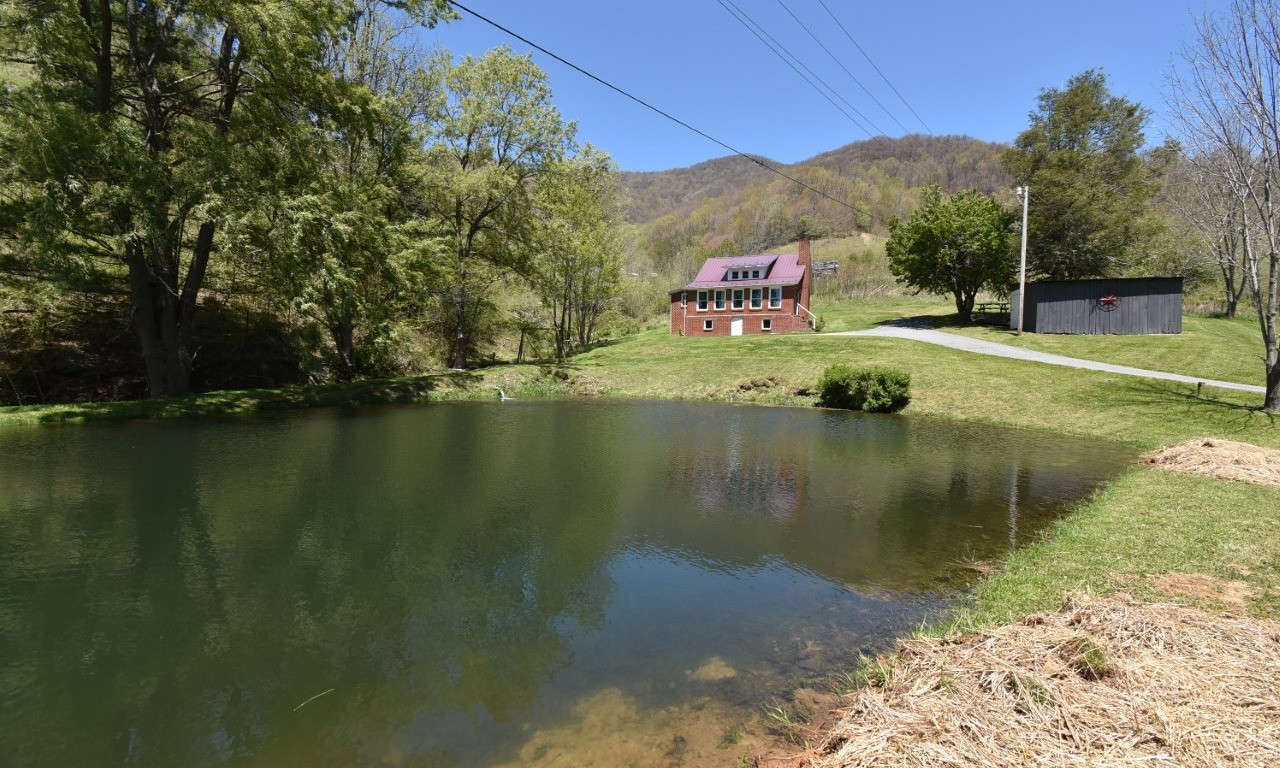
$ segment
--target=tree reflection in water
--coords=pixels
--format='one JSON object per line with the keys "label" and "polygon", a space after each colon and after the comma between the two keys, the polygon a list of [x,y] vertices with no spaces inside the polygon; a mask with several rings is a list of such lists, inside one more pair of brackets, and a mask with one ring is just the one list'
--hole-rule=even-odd
{"label": "tree reflection in water", "polygon": [[[515,757],[530,733],[567,720],[574,702],[606,688],[649,706],[709,694],[740,705],[779,681],[811,649],[882,641],[953,598],[958,560],[997,557],[1115,471],[1128,454],[1110,446],[921,420],[708,405],[577,403],[433,406],[228,422],[124,424],[0,434],[0,739],[9,765],[476,765]],[[715,682],[696,681],[688,672],[717,655],[741,673]]]}

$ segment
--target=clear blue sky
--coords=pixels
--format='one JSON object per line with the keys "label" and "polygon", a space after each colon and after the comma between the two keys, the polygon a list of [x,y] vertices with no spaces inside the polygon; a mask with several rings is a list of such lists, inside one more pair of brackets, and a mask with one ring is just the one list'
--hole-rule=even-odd
{"label": "clear blue sky", "polygon": [[[965,134],[992,141],[1010,141],[1024,128],[1040,87],[1061,84],[1070,76],[1092,66],[1106,71],[1113,91],[1140,102],[1157,112],[1147,136],[1153,144],[1164,135],[1162,82],[1182,43],[1190,39],[1197,15],[1224,7],[1227,0],[1099,0],[877,3],[825,0],[836,15],[937,134]],[[463,0],[466,5],[739,148],[791,163],[865,136],[736,21],[714,0],[623,2],[580,0]],[[689,165],[727,152],[536,52],[533,57],[548,74],[562,114],[578,122],[580,137],[608,150],[624,170],[654,170]],[[805,33],[775,0],[734,0],[890,136],[905,133]],[[925,131],[833,23],[816,0],[784,1],[909,130]],[[444,46],[458,55],[476,54],[505,43],[522,52],[528,47],[464,14],[462,19],[420,34],[421,44]]]}

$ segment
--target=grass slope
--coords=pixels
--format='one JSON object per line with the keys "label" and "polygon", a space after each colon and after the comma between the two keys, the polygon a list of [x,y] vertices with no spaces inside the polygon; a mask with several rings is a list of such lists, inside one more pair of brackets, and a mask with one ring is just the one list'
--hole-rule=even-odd
{"label": "grass slope", "polygon": [[[1168,601],[1171,596],[1157,592],[1149,578],[1172,572],[1202,574],[1225,581],[1244,581],[1249,588],[1248,607],[1252,614],[1280,618],[1280,494],[1276,489],[1141,467],[1127,472],[1053,527],[1040,541],[1011,555],[1004,568],[977,587],[972,609],[961,613],[951,630],[990,626],[1016,621],[1031,613],[1057,609],[1066,591],[1086,591],[1099,595],[1124,587],[1142,598]],[[1211,609],[1223,607],[1212,597],[1199,600],[1180,595],[1176,599]]]}
{"label": "grass slope", "polygon": [[[570,370],[602,388],[607,395],[649,398],[703,399],[790,405],[812,405],[814,398],[796,391],[813,384],[825,367],[838,362],[854,365],[889,365],[908,371],[912,377],[912,401],[905,412],[1104,437],[1149,448],[1198,435],[1216,435],[1269,446],[1280,446],[1280,426],[1273,417],[1253,410],[1261,396],[1205,388],[1201,398],[1192,386],[985,356],[905,340],[853,337],[793,336],[732,338],[673,338],[661,330],[652,330],[574,358]],[[753,387],[752,382],[772,377],[779,381],[775,386]]]}
{"label": "grass slope", "polygon": [[986,326],[959,327],[940,320],[940,330],[1046,352],[1150,369],[1175,372],[1233,382],[1262,385],[1265,381],[1261,339],[1256,317],[1242,315],[1233,319],[1189,314],[1184,316],[1182,334],[1123,336],[1031,334],[1018,335],[1009,329]]}

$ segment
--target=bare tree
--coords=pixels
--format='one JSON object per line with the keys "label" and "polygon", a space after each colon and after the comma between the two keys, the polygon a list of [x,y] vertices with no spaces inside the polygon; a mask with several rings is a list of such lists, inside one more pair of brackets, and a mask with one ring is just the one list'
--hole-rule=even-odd
{"label": "bare tree", "polygon": [[1280,412],[1280,353],[1277,348],[1277,315],[1280,290],[1280,221],[1274,197],[1280,189],[1280,5],[1274,0],[1236,0],[1225,17],[1207,15],[1198,22],[1196,40],[1184,49],[1185,72],[1172,76],[1171,88],[1187,142],[1196,154],[1216,156],[1219,162],[1209,164],[1216,182],[1218,205],[1229,211],[1238,211],[1236,201],[1243,201],[1245,223],[1241,226],[1240,263],[1245,283],[1256,309],[1263,342],[1266,379],[1265,411]]}
{"label": "bare tree", "polygon": [[1198,237],[1199,243],[1191,257],[1195,269],[1209,260],[1216,267],[1222,282],[1225,316],[1234,318],[1247,285],[1244,275],[1254,254],[1250,247],[1251,203],[1233,179],[1233,161],[1223,151],[1195,152],[1183,157],[1170,173],[1166,203],[1182,217]]}

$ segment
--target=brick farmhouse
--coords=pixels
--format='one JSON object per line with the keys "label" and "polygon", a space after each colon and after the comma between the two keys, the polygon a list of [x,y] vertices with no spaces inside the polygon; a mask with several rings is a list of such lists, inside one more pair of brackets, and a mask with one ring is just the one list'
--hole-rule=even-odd
{"label": "brick farmhouse", "polygon": [[738,335],[764,333],[781,333],[809,330],[813,316],[809,309],[812,282],[810,241],[801,240],[796,253],[711,258],[706,260],[692,282],[671,292],[670,317],[672,334],[690,336]]}

